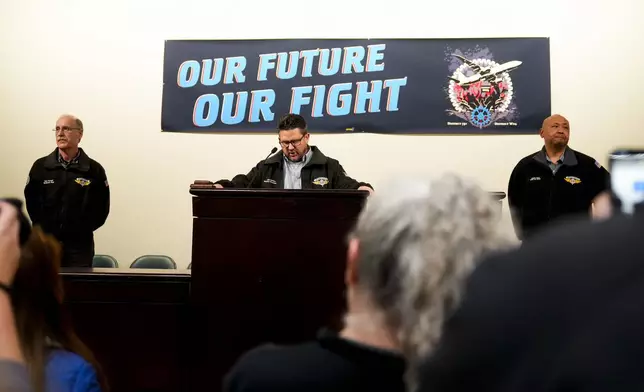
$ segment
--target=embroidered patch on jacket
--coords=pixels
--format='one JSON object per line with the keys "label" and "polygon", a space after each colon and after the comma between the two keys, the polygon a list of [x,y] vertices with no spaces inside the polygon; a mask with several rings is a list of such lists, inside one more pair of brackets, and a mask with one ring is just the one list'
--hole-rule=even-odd
{"label": "embroidered patch on jacket", "polygon": [[269,183],[275,185],[277,185],[277,182],[275,180],[268,178],[270,179],[266,179],[262,182],[267,183]]}
{"label": "embroidered patch on jacket", "polygon": [[581,179],[580,179],[577,177],[572,176],[568,176],[564,178],[565,181],[573,185],[581,183]]}
{"label": "embroidered patch on jacket", "polygon": [[43,185],[52,184],[54,184],[54,179],[49,179],[51,180],[45,180],[43,181]]}
{"label": "embroidered patch on jacket", "polygon": [[541,180],[541,177],[531,177],[529,181],[536,181]]}
{"label": "embroidered patch on jacket", "polygon": [[90,185],[91,181],[87,179],[78,177],[80,178],[76,178],[75,181],[76,183],[84,187]]}
{"label": "embroidered patch on jacket", "polygon": [[324,186],[328,184],[329,182],[328,178],[324,177],[318,177],[313,180],[313,184],[321,186]]}

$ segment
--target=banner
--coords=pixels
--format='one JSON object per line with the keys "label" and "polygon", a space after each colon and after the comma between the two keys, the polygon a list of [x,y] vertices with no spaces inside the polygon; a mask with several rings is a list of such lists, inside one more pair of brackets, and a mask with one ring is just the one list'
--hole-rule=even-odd
{"label": "banner", "polygon": [[513,134],[536,133],[545,117],[550,115],[549,39],[545,38],[504,38],[500,39],[356,39],[240,40],[209,41],[195,40],[170,40],[165,43],[162,115],[162,130],[173,132],[225,132],[230,133],[275,132],[279,118],[286,113],[299,113],[308,121],[310,131],[332,133],[361,132],[398,134]]}

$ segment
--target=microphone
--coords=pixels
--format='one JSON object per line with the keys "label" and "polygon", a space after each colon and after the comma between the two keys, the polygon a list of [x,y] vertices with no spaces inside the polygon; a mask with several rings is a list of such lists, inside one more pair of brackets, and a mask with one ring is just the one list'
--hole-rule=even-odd
{"label": "microphone", "polygon": [[277,152],[278,148],[277,147],[273,147],[271,151],[261,163],[258,169],[255,173],[251,178],[251,179],[246,187],[247,189],[251,187],[253,182],[258,174],[259,174],[260,170],[263,166],[268,158],[276,152]]}

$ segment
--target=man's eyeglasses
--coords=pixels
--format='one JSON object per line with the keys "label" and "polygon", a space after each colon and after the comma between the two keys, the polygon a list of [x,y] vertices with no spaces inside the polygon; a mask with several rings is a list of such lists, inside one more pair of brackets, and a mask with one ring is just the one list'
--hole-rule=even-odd
{"label": "man's eyeglasses", "polygon": [[62,131],[66,133],[68,133],[75,130],[81,130],[81,128],[77,127],[66,127],[68,126],[58,127],[58,126],[51,130],[54,132],[57,132]]}
{"label": "man's eyeglasses", "polygon": [[301,143],[304,137],[303,135],[300,139],[288,141],[281,141],[279,142],[282,147],[287,148],[290,146],[288,145],[292,145],[295,147],[299,146]]}

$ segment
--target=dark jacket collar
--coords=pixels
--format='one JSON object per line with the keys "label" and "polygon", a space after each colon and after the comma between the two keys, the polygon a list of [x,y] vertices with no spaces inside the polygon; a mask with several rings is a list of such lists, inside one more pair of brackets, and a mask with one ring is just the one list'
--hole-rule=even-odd
{"label": "dark jacket collar", "polygon": [[[67,167],[76,169],[85,172],[89,171],[90,167],[90,160],[88,156],[84,152],[81,147],[79,149],[79,154],[77,160],[78,163],[72,163]],[[52,153],[45,157],[44,165],[46,169],[50,169],[63,168],[63,165],[59,162],[58,157],[58,149],[55,149]]]}
{"label": "dark jacket collar", "polygon": [[[575,151],[569,147],[566,147],[564,152],[563,159],[563,165],[574,166],[578,164],[578,162]],[[547,166],[548,166],[548,162],[546,158],[546,150],[544,146],[540,151],[534,154],[533,158],[537,161]]]}
{"label": "dark jacket collar", "polygon": [[[316,165],[323,165],[327,163],[327,157],[315,146],[310,146],[310,148],[313,153],[311,159],[307,162],[305,166]],[[284,153],[281,151],[276,154],[270,157],[266,160],[265,164],[281,164],[284,158]]]}
{"label": "dark jacket collar", "polygon": [[328,350],[336,353],[342,357],[351,361],[357,363],[371,367],[388,369],[388,371],[396,371],[403,375],[406,367],[405,360],[399,353],[379,348],[366,345],[340,337],[337,333],[328,329],[323,329],[318,332],[317,340],[322,347]]}

